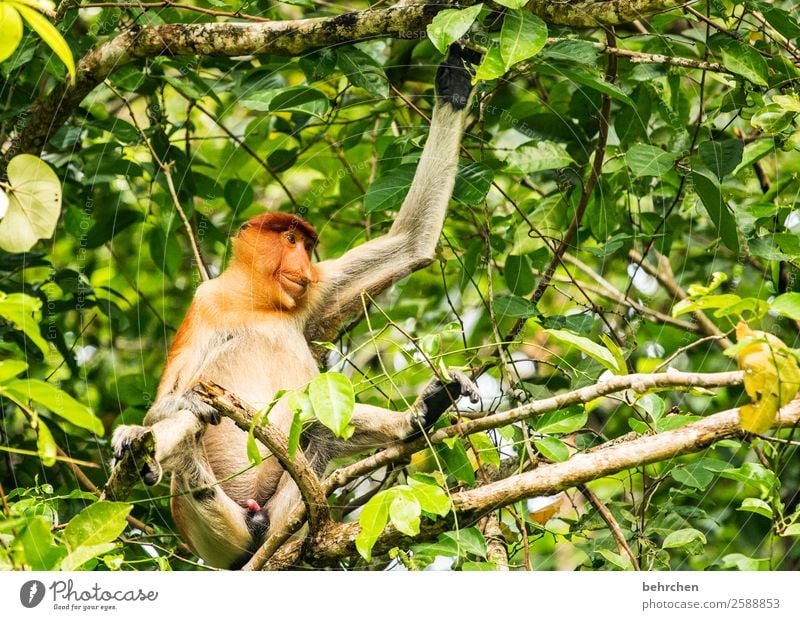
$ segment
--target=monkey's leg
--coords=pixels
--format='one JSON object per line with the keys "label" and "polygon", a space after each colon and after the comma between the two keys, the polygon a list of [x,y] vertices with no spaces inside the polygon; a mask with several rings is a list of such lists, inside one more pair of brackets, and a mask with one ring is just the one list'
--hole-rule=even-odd
{"label": "monkey's leg", "polygon": [[201,452],[194,460],[187,458],[183,466],[173,474],[171,507],[174,519],[183,537],[201,558],[213,566],[224,568],[240,568],[262,544],[269,527],[269,522],[266,511],[255,500],[249,499],[245,508],[233,501],[218,485],[213,472]]}

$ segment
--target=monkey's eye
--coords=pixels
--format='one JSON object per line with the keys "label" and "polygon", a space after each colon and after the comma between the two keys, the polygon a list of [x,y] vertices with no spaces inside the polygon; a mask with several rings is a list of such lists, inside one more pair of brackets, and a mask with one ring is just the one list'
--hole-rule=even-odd
{"label": "monkey's eye", "polygon": [[293,245],[295,244],[297,240],[295,234],[291,232],[285,233],[285,237],[290,244]]}

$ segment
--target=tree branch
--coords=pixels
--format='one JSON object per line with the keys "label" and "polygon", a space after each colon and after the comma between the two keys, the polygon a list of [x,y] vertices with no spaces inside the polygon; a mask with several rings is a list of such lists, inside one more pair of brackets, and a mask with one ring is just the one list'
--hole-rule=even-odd
{"label": "tree branch", "polygon": [[[64,82],[36,102],[28,112],[24,126],[11,142],[0,163],[0,170],[4,170],[11,158],[18,153],[40,153],[52,134],[62,125],[86,96],[115,70],[135,60],[163,56],[200,55],[230,57],[264,54],[293,56],[316,49],[378,37],[416,39],[425,37],[427,24],[443,9],[474,4],[476,0],[438,0],[346,13],[338,16],[273,22],[222,22],[136,26],[108,41],[86,54],[77,64],[75,83]],[[590,27],[622,23],[669,9],[681,3],[674,0],[583,0],[567,4],[550,0],[532,0],[527,9],[551,23],[581,27]]]}
{"label": "tree branch", "polygon": [[390,463],[400,461],[427,446],[429,442],[435,444],[455,436],[471,434],[504,426],[528,418],[534,417],[575,405],[589,402],[597,398],[630,389],[640,393],[659,388],[721,387],[741,384],[744,375],[738,371],[715,373],[687,373],[669,369],[666,373],[652,374],[635,374],[611,377],[602,382],[548,398],[532,402],[503,412],[472,420],[462,421],[458,424],[438,430],[428,437],[406,444],[391,447],[334,472],[322,482],[326,494],[358,477],[372,472]]}
{"label": "tree branch", "polygon": [[[739,409],[733,409],[712,415],[678,429],[607,446],[590,452],[578,453],[565,462],[542,465],[531,471],[516,475],[473,489],[453,494],[453,511],[459,515],[459,524],[471,523],[491,511],[527,498],[548,495],[629,469],[702,451],[718,441],[744,434],[739,425]],[[306,550],[305,558],[317,565],[331,564],[347,557],[359,557],[354,542],[361,528],[358,523],[329,524],[322,535]],[[391,526],[387,526],[373,548],[373,554],[380,554],[395,546],[402,545],[408,539]],[[800,425],[800,401],[795,400],[780,411],[775,428],[788,428]],[[412,540],[417,543],[432,538],[452,524],[447,518],[432,522],[424,522],[419,536]]]}

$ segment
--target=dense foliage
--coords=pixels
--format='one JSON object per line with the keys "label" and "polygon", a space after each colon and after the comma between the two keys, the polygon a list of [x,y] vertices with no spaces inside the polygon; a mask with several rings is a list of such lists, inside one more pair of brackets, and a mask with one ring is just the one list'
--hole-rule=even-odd
{"label": "dense foliage", "polygon": [[[441,366],[479,370],[483,412],[498,412],[624,374],[662,372],[668,367],[701,374],[755,367],[756,384],[706,388],[700,374],[694,388],[619,393],[467,436],[448,439],[331,496],[332,515],[352,520],[368,495],[357,552],[341,558],[341,567],[400,565],[490,569],[504,565],[542,569],[788,569],[800,567],[800,464],[796,429],[766,430],[797,389],[796,347],[800,322],[800,155],[800,47],[800,28],[790,2],[700,2],[613,28],[581,29],[547,23],[510,0],[441,14],[426,31],[306,51],[297,57],[259,54],[239,58],[155,55],[121,65],[81,103],[39,151],[9,160],[0,191],[0,568],[188,569],[199,566],[177,537],[168,511],[169,487],[137,488],[126,502],[97,502],[91,486],[102,487],[109,474],[109,433],[119,423],[139,423],[152,401],[168,346],[200,280],[192,236],[213,276],[225,266],[229,236],[248,218],[267,210],[295,211],[320,229],[319,258],[331,257],[387,230],[413,176],[432,106],[434,70],[448,44],[464,34],[484,55],[454,196],[435,263],[366,302],[367,314],[327,347],[327,368],[347,376],[358,401],[402,409]],[[367,8],[365,2],[190,0],[186,7],[138,7],[133,3],[84,9],[67,0],[53,12],[43,2],[0,0],[0,145],[9,154],[37,113],[31,106],[72,76],[71,62],[122,33],[146,24],[252,21],[326,16]],[[452,517],[450,494],[571,457],[607,442],[663,433],[752,400],[753,434],[733,434],[707,447],[569,487],[552,502],[520,500],[468,522]],[[416,539],[389,552],[369,553],[388,521]],[[36,18],[57,25],[56,36]]]}

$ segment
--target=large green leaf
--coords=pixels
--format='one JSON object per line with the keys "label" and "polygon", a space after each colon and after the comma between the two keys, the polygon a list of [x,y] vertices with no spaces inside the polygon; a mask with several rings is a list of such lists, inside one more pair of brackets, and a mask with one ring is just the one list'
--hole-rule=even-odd
{"label": "large green leaf", "polygon": [[491,185],[494,175],[492,168],[483,162],[473,162],[459,167],[453,192],[453,200],[464,204],[473,205],[479,204],[485,197]]}
{"label": "large green leaf", "polygon": [[547,170],[564,168],[575,162],[563,146],[558,143],[547,141],[529,143],[516,148],[509,154],[506,163],[506,171],[513,173],[520,173],[527,174]]}
{"label": "large green leaf", "polygon": [[516,63],[526,60],[536,55],[544,46],[547,41],[547,26],[540,18],[530,13],[519,10],[514,10],[506,13],[503,22],[500,39],[500,51],[507,70]]}
{"label": "large green leaf", "polygon": [[699,145],[699,153],[702,160],[719,179],[736,169],[743,159],[744,145],[740,140],[732,139],[727,140],[719,141],[712,140],[704,142]]}
{"label": "large green leaf", "polygon": [[626,374],[626,367],[619,367],[616,357],[606,348],[585,337],[577,335],[567,331],[550,329],[545,331],[550,335],[562,342],[569,344],[573,346],[586,355],[597,361],[610,370],[618,374]]}
{"label": "large green leaf", "polygon": [[39,323],[42,304],[40,299],[21,293],[14,293],[7,295],[0,290],[0,316],[17,329],[23,332],[40,350],[43,354],[47,354],[49,350],[47,343],[42,336]]}
{"label": "large green leaf", "polygon": [[672,153],[651,145],[637,145],[630,148],[625,154],[625,161],[635,176],[639,177],[646,176],[655,176],[660,177],[672,170],[675,162],[680,157],[680,153]]}
{"label": "large green leaf", "polygon": [[356,549],[365,560],[370,561],[372,549],[379,536],[387,524],[389,517],[389,505],[394,497],[386,491],[378,493],[365,504],[359,515],[359,523],[361,530],[355,540]]}
{"label": "large green leaf", "polygon": [[61,211],[62,192],[58,178],[49,166],[39,158],[28,154],[22,154],[13,158],[8,165],[7,174],[9,187],[8,192],[9,202],[7,211],[0,221],[0,248],[9,252],[25,252],[31,249],[39,239],[44,239],[52,236]]}
{"label": "large green leaf", "polygon": [[332,372],[326,372],[317,376],[309,383],[308,394],[317,419],[338,437],[346,439],[352,435],[354,428],[349,424],[354,410],[355,402],[353,387],[349,379],[340,373]]}
{"label": "large green leaf", "polygon": [[16,402],[25,403],[30,400],[43,406],[76,426],[89,430],[99,436],[104,435],[105,431],[103,424],[92,412],[89,408],[76,400],[71,396],[53,385],[37,379],[18,379],[0,386],[0,392],[4,392]]}
{"label": "large green leaf", "polygon": [[636,107],[635,103],[631,100],[629,96],[617,86],[608,82],[597,74],[585,67],[579,67],[571,66],[558,62],[550,64],[545,64],[540,62],[535,64],[533,68],[534,73],[553,76],[586,86],[634,108]]}
{"label": "large green leaf", "polygon": [[130,504],[118,502],[99,501],[86,507],[68,523],[64,531],[64,540],[73,552],[82,546],[91,546],[114,541],[124,530],[127,525],[126,519],[132,508]]}
{"label": "large green leaf", "polygon": [[760,86],[767,86],[769,74],[768,64],[764,57],[752,46],[719,33],[709,40],[709,47],[722,55],[722,64],[732,72]]}
{"label": "large green leaf", "polygon": [[394,496],[389,506],[389,516],[392,523],[399,531],[409,536],[414,536],[419,533],[421,510],[420,504],[414,494],[407,490],[399,488],[395,488],[390,490]]}
{"label": "large green leaf", "polygon": [[447,9],[439,12],[427,27],[428,38],[441,53],[446,53],[450,45],[464,35],[478,16],[483,5],[479,3],[463,10],[455,9]]}
{"label": "large green leaf", "polygon": [[365,90],[375,98],[383,99],[389,96],[389,83],[382,67],[370,56],[356,47],[340,47],[337,51],[337,64],[339,68],[347,77],[352,84]]}
{"label": "large green leaf", "polygon": [[705,208],[706,212],[716,228],[724,244],[732,251],[738,255],[740,250],[737,225],[734,217],[722,197],[721,189],[713,180],[699,172],[693,171],[691,176],[695,190]]}

